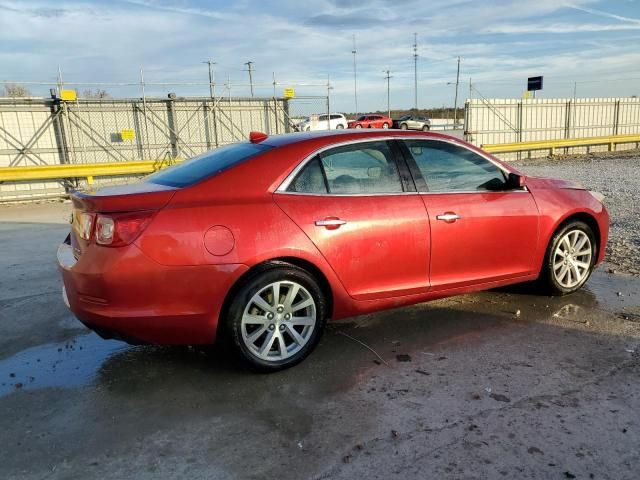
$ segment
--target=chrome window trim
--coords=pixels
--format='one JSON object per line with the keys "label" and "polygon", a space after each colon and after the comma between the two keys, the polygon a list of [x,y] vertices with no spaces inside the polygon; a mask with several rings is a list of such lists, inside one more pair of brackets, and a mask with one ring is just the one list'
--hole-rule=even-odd
{"label": "chrome window trim", "polygon": [[[316,156],[325,151],[330,149],[353,144],[374,142],[378,141],[409,140],[437,141],[451,144],[465,149],[483,158],[508,175],[511,172],[503,166],[497,163],[483,152],[481,153],[473,150],[453,139],[440,138],[413,135],[409,136],[387,136],[377,137],[347,141],[327,145],[316,150],[303,159],[290,173],[274,192],[274,193],[323,196],[375,196],[384,195],[423,194],[449,194],[472,193],[504,193],[506,192],[483,191],[468,191],[434,192],[425,191],[411,192],[384,193],[350,194],[314,193],[294,192],[288,192],[287,189],[298,174],[306,165],[310,161]],[[515,191],[519,192],[524,191],[529,191],[525,188],[521,190],[509,190],[509,192]]]}

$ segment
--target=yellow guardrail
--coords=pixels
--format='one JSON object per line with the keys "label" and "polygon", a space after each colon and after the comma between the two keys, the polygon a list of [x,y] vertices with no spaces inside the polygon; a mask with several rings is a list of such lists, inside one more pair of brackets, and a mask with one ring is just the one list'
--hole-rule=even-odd
{"label": "yellow guardrail", "polygon": [[183,160],[181,159],[165,160],[129,161],[118,162],[83,164],[66,164],[8,167],[0,167],[0,182],[46,180],[70,178],[86,178],[89,184],[93,183],[94,177],[124,175],[149,174]]}
{"label": "yellow guardrail", "polygon": [[640,143],[640,135],[636,134],[630,135],[622,135],[595,137],[564,139],[521,142],[498,144],[484,144],[480,147],[490,153],[506,153],[549,149],[553,156],[556,148],[575,147],[599,145],[608,145],[610,151],[615,151],[615,145],[621,143]]}

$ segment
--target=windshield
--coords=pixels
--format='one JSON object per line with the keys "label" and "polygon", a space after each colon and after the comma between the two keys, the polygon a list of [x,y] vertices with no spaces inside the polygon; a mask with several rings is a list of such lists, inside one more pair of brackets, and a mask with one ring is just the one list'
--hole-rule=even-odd
{"label": "windshield", "polygon": [[265,145],[246,143],[238,143],[221,147],[192,158],[184,162],[155,173],[145,178],[146,182],[175,187],[185,187],[215,175],[225,170],[272,148]]}
{"label": "windshield", "polygon": [[404,115],[400,117],[399,120],[407,120],[411,118],[411,115]]}
{"label": "windshield", "polygon": [[357,118],[357,121],[362,121],[366,119],[368,117],[366,116],[361,116]]}

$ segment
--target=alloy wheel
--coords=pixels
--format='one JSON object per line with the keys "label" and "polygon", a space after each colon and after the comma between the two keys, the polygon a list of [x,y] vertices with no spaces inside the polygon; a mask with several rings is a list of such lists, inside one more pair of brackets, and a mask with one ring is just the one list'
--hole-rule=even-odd
{"label": "alloy wheel", "polygon": [[563,288],[573,288],[582,283],[589,274],[593,252],[592,242],[584,231],[578,229],[574,229],[563,235],[558,243],[553,255],[553,261],[552,265],[554,278]]}
{"label": "alloy wheel", "polygon": [[262,360],[271,361],[279,361],[287,359],[295,355],[309,342],[316,324],[317,315],[315,302],[309,291],[303,286],[298,283],[289,280],[274,282],[264,287],[251,298],[245,307],[241,322],[241,328],[242,340],[251,353]]}

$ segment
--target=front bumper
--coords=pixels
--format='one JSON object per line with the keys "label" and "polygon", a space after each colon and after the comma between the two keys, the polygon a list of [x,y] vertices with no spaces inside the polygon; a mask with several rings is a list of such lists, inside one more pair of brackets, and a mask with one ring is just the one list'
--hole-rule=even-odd
{"label": "front bumper", "polygon": [[108,248],[90,244],[79,259],[75,259],[71,245],[63,242],[57,253],[59,268],[63,278],[63,297],[70,309],[80,321],[104,337],[121,339],[133,343],[174,344],[211,344],[215,339],[219,315],[226,295],[233,284],[248,268],[240,264],[224,265],[166,266],[159,264],[148,257],[135,245],[118,248]]}

